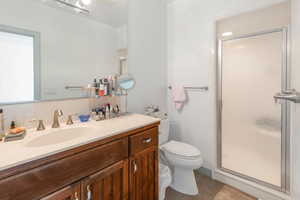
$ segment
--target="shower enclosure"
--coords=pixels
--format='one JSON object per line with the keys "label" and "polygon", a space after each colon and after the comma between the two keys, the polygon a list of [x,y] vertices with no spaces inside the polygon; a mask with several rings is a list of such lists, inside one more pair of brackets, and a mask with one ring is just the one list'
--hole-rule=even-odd
{"label": "shower enclosure", "polygon": [[283,28],[219,40],[218,49],[218,104],[219,120],[218,143],[218,168],[223,171],[265,186],[284,192],[289,192],[289,152],[288,148],[289,134],[289,104],[286,102],[275,103],[274,99],[274,95],[279,92],[289,89],[289,73],[287,59],[288,54],[287,47],[287,29]]}

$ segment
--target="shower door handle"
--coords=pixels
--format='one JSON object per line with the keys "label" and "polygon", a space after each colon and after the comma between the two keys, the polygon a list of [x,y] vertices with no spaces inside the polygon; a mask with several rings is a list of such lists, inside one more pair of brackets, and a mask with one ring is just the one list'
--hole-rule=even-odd
{"label": "shower door handle", "polygon": [[292,89],[290,90],[286,90],[280,93],[278,93],[274,95],[275,102],[276,104],[278,100],[283,100],[290,101],[294,103],[300,103],[300,93],[295,90],[296,89]]}

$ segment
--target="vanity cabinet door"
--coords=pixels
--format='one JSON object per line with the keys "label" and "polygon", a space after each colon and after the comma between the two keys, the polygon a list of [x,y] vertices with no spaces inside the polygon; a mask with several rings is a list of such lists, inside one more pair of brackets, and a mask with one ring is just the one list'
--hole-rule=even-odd
{"label": "vanity cabinet door", "polygon": [[82,200],[128,200],[128,160],[124,160],[113,165],[97,173],[90,176],[82,181]]}
{"label": "vanity cabinet door", "polygon": [[81,200],[81,184],[79,183],[64,188],[52,194],[41,199],[42,200]]}
{"label": "vanity cabinet door", "polygon": [[130,200],[158,200],[158,152],[157,147],[154,146],[132,156],[130,160]]}

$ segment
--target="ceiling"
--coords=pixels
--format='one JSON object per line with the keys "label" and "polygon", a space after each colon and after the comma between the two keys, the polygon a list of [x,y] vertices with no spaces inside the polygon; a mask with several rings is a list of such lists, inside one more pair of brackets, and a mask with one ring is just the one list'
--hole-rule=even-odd
{"label": "ceiling", "polygon": [[90,7],[91,11],[91,17],[101,22],[103,22],[115,27],[119,27],[125,24],[127,24],[128,12],[128,0],[93,0],[93,2]]}
{"label": "ceiling", "polygon": [[[92,3],[86,7],[90,12],[91,13],[87,14],[78,13],[96,21],[107,24],[114,27],[120,27],[125,24],[127,24],[128,8],[128,0],[92,0]],[[67,7],[59,4],[56,1],[52,0],[39,0],[48,5],[55,8],[64,10],[68,12],[71,12],[76,13],[76,11],[72,8]],[[67,0],[69,4],[70,3],[75,4],[76,0]]]}

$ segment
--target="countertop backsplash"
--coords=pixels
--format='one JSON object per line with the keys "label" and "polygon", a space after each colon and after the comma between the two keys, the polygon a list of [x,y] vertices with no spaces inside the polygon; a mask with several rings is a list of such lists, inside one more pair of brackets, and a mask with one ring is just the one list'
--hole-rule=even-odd
{"label": "countertop backsplash", "polygon": [[[51,123],[53,119],[53,112],[58,109],[61,109],[63,112],[63,121],[65,121],[68,115],[73,114],[79,114],[90,113],[91,109],[102,104],[109,103],[113,105],[117,104],[120,105],[122,100],[121,97],[104,97],[99,99],[89,98],[76,99],[55,101],[49,101],[32,103],[11,105],[1,106],[4,112],[5,128],[6,130],[12,121],[16,121],[18,126],[24,126],[28,128],[35,127],[37,122],[29,122],[35,119],[38,120],[44,120],[46,125]],[[120,106],[122,111],[122,104],[121,106]]]}

